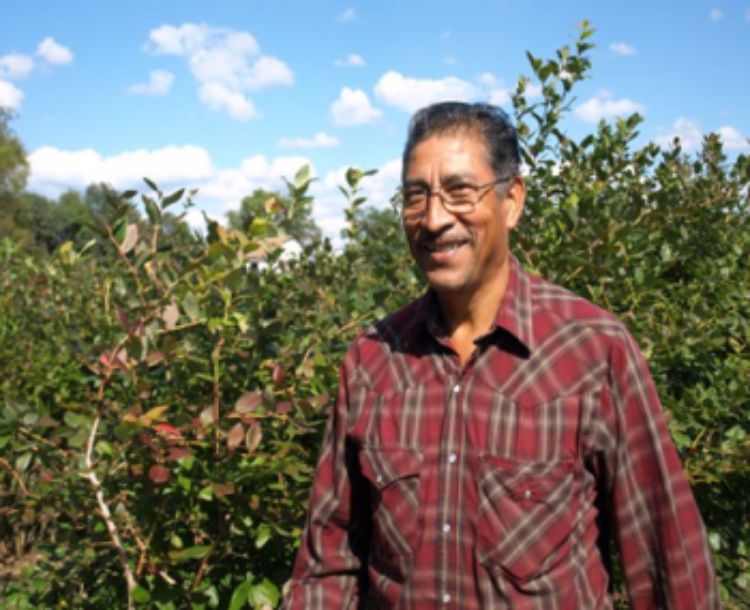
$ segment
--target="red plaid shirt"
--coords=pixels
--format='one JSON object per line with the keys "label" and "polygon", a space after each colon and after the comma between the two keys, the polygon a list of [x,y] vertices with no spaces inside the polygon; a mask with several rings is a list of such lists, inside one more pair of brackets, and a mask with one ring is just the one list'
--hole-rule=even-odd
{"label": "red plaid shirt", "polygon": [[411,609],[611,609],[607,541],[611,533],[619,547],[632,608],[688,610],[719,607],[717,588],[703,524],[664,421],[650,374],[631,336],[613,316],[565,290],[527,274],[512,260],[508,287],[491,330],[476,341],[477,350],[463,368],[440,327],[440,315],[431,292],[356,338],[344,360],[336,406],[329,422],[312,491],[308,520],[283,607],[296,610],[352,609],[364,606]]}

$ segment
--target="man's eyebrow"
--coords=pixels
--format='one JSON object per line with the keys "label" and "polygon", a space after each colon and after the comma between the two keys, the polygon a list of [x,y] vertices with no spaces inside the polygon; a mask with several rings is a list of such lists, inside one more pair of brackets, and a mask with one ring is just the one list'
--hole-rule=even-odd
{"label": "man's eyebrow", "polygon": [[[460,182],[475,182],[477,179],[475,174],[469,171],[462,173],[456,173],[443,176],[440,181],[442,185],[453,184]],[[428,181],[420,178],[414,178],[412,179],[407,179],[403,181],[403,187],[418,186],[420,187],[429,185]]]}

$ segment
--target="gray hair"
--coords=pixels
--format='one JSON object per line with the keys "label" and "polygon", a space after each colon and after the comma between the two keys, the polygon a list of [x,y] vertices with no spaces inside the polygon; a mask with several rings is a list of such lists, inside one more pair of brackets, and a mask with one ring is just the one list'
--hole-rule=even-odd
{"label": "gray hair", "polygon": [[406,175],[411,154],[416,145],[432,136],[464,132],[476,134],[482,137],[487,152],[489,164],[498,178],[515,176],[519,174],[520,162],[520,153],[517,132],[508,114],[498,107],[484,103],[441,102],[420,109],[411,119],[402,159],[402,181]]}

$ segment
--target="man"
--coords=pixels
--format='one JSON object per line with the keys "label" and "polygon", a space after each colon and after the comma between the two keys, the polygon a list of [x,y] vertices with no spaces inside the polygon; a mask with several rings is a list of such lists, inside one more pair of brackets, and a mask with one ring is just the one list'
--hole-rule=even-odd
{"label": "man", "polygon": [[613,316],[557,286],[523,272],[508,250],[509,233],[519,221],[525,197],[516,132],[503,111],[484,104],[441,103],[419,111],[412,120],[403,158],[403,222],[411,253],[430,284],[425,295],[356,338],[345,357],[336,406],[328,426],[314,484],[305,532],[284,603],[289,609],[351,609],[369,604],[379,608],[461,608],[568,609],[611,608],[609,539],[617,543],[632,608],[719,608],[717,587],[701,518],[666,428],[649,372],[632,338]]}

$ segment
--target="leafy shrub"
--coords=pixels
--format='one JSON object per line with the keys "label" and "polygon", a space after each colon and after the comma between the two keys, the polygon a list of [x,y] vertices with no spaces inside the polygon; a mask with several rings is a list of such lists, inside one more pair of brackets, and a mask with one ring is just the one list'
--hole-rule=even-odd
{"label": "leafy shrub", "polygon": [[[0,592],[4,608],[95,608],[139,605],[152,608],[262,608],[276,605],[300,534],[319,436],[343,351],[358,329],[417,295],[421,285],[405,250],[396,209],[366,210],[359,184],[370,172],[348,171],[347,247],[336,253],[326,241],[310,241],[298,258],[284,263],[273,250],[284,212],[245,218],[231,230],[209,221],[205,239],[177,230],[169,209],[191,198],[181,191],[166,196],[152,182],[141,199],[147,218],[133,217],[134,193],[108,194],[98,222],[89,228],[96,240],[84,246],[66,243],[48,256],[9,240],[0,242]],[[750,588],[748,503],[750,330],[748,201],[750,158],[741,155],[729,163],[716,136],[708,136],[701,153],[692,159],[677,146],[664,152],[652,144],[636,150],[638,115],[606,125],[577,142],[560,130],[575,83],[588,76],[591,31],[585,24],[572,50],[564,46],[552,60],[528,56],[534,76],[542,85],[543,99],[531,106],[524,97],[527,79],[519,79],[513,103],[529,172],[528,210],[514,245],[522,264],[618,313],[638,338],[659,386],[672,432],[706,519],[728,608],[746,605]],[[303,168],[291,183],[283,204],[309,206],[309,173]],[[268,269],[259,272],[248,261],[261,250],[270,251]]]}

